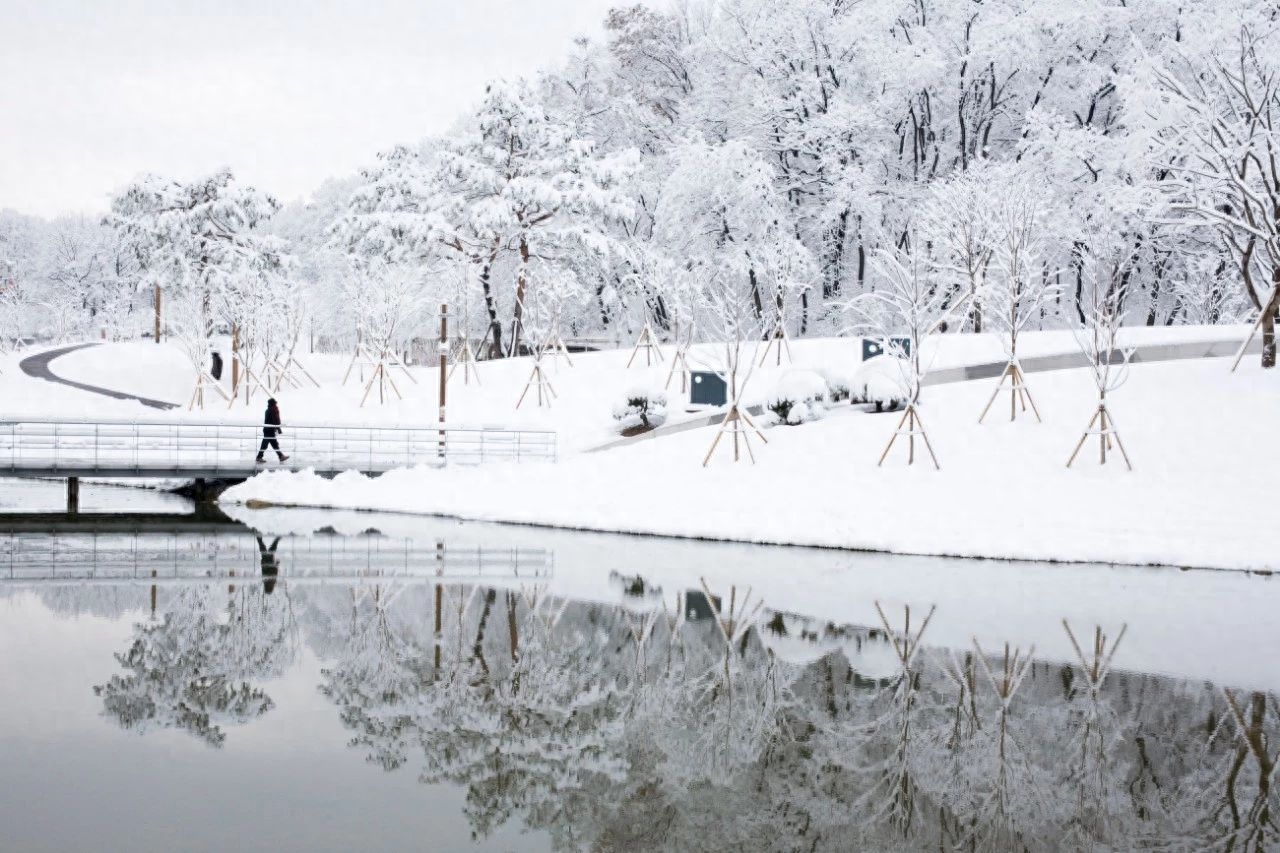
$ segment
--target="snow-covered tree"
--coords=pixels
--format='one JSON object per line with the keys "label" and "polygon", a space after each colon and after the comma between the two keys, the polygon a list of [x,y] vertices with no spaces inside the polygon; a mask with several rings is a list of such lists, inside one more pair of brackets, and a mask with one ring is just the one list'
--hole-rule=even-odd
{"label": "snow-covered tree", "polygon": [[1273,20],[1244,18],[1231,41],[1216,44],[1208,57],[1174,53],[1168,67],[1153,72],[1154,87],[1160,98],[1158,106],[1142,119],[1155,125],[1157,159],[1172,175],[1162,186],[1173,196],[1173,205],[1190,222],[1215,227],[1230,250],[1247,297],[1260,321],[1263,336],[1262,367],[1270,368],[1276,365],[1275,318],[1280,309],[1280,161],[1277,128],[1280,122],[1280,36],[1276,30]]}
{"label": "snow-covered tree", "polygon": [[672,282],[678,287],[691,286],[693,294],[673,293],[672,301],[687,304],[692,310],[692,322],[700,332],[722,344],[725,355],[724,369],[735,378],[743,366],[743,345],[757,343],[812,281],[814,273],[812,257],[797,238],[784,199],[777,193],[771,168],[744,143],[730,142],[718,146],[692,142],[673,152],[673,169],[664,183],[656,209],[653,240],[656,250],[683,267],[683,275]]}
{"label": "snow-covered tree", "polygon": [[[169,315],[171,326],[200,325],[204,330],[191,333],[197,337],[211,335],[222,323],[232,324],[241,320],[285,261],[283,242],[265,232],[265,225],[280,206],[272,197],[237,182],[230,170],[224,169],[189,185],[155,175],[145,175],[113,198],[111,212],[106,219],[123,237],[141,268],[141,284],[190,296],[199,310],[193,315]],[[198,370],[203,367],[204,358],[194,364]]]}

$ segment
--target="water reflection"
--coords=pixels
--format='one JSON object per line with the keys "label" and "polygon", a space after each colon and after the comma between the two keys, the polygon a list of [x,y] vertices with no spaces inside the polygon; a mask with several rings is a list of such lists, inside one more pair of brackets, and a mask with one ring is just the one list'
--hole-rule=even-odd
{"label": "water reflection", "polygon": [[[106,719],[129,731],[178,730],[218,750],[276,709],[273,687],[295,670],[304,651],[320,660],[318,690],[348,734],[347,747],[389,774],[465,789],[464,817],[478,840],[510,826],[547,832],[557,849],[970,850],[1263,850],[1280,848],[1276,781],[1280,710],[1275,693],[1159,676],[1126,669],[1126,651],[1140,635],[1124,623],[1059,622],[1032,643],[1022,634],[1008,641],[931,642],[939,607],[874,602],[874,621],[856,625],[773,608],[758,590],[697,578],[679,589],[661,588],[642,576],[617,576],[613,602],[573,597],[547,578],[464,581],[430,576],[296,584],[276,559],[278,541],[254,535],[259,571],[207,583],[131,588],[132,636],[94,687]],[[86,588],[32,586],[52,610],[111,609]],[[1043,642],[1071,649],[1065,660],[1037,656]]]}
{"label": "water reflection", "polygon": [[356,588],[290,589],[286,580],[277,596],[259,586],[179,588],[164,601],[164,615],[137,623],[131,645],[116,655],[123,670],[96,687],[106,716],[127,728],[175,727],[218,747],[232,730],[272,710],[269,683],[288,669],[307,630],[329,634],[321,691],[332,702],[356,749],[384,770],[466,787],[466,818],[481,838],[510,821],[548,831],[560,849],[716,848],[1045,850],[1143,846],[1177,849],[1273,849],[1277,842],[1275,774],[1280,715],[1274,694],[1223,689],[1123,671],[1125,626],[1063,626],[1078,657],[1062,664],[1037,661],[1034,647],[942,649],[928,646],[931,608],[884,611],[878,626],[831,625],[772,610],[752,594],[734,587],[645,597],[620,607],[562,599],[539,587],[386,583]]}
{"label": "water reflection", "polygon": [[226,741],[226,727],[241,725],[268,712],[275,706],[267,692],[255,683],[281,676],[295,658],[300,637],[289,597],[268,597],[261,588],[243,587],[226,591],[210,586],[185,586],[174,591],[161,618],[136,624],[131,646],[114,656],[126,674],[116,674],[93,690],[102,698],[104,714],[126,728],[142,732],[155,727],[181,729],[215,747]]}

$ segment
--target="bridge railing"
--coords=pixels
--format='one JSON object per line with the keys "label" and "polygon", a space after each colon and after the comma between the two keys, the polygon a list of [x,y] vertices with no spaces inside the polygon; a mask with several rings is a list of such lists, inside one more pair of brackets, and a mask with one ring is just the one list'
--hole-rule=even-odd
{"label": "bridge railing", "polygon": [[295,581],[410,579],[545,579],[553,575],[553,554],[545,549],[455,544],[378,536],[273,537],[250,534],[36,534],[0,535],[0,587],[8,583],[138,582],[159,583],[253,579],[268,565],[279,572],[270,576]]}
{"label": "bridge railing", "polygon": [[[262,425],[183,421],[85,421],[28,419],[0,422],[0,471],[62,470],[169,471],[242,471],[252,468],[264,433]],[[312,467],[327,471],[355,470],[376,472],[424,464],[476,464],[497,461],[548,461],[556,459],[556,433],[548,431],[479,427],[385,427],[324,424],[286,424],[277,438],[291,468]],[[268,462],[275,462],[275,450],[267,450]]]}

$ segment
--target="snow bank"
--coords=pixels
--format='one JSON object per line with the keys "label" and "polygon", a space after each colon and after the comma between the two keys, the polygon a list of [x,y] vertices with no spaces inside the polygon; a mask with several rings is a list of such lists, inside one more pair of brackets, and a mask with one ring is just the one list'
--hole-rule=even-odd
{"label": "snow bank", "polygon": [[405,470],[370,479],[351,474],[330,482],[309,474],[266,473],[226,493],[224,500],[388,510],[607,531],[939,555],[1251,569],[1275,569],[1269,496],[1280,473],[1280,458],[1256,450],[1268,446],[1280,415],[1280,378],[1248,366],[1231,375],[1225,360],[1135,366],[1131,380],[1110,403],[1136,471],[1129,473],[1116,463],[1099,469],[1092,446],[1073,470],[1065,467],[1066,458],[1083,431],[1095,404],[1090,378],[1080,369],[1035,375],[1029,379],[1046,422],[976,423],[996,379],[931,388],[922,414],[943,470],[906,466],[897,449],[881,469],[875,463],[893,428],[892,420],[856,414],[771,433],[768,445],[757,449],[758,466],[719,460],[708,469],[700,466],[713,432],[707,428],[597,454],[567,457],[557,464]]}

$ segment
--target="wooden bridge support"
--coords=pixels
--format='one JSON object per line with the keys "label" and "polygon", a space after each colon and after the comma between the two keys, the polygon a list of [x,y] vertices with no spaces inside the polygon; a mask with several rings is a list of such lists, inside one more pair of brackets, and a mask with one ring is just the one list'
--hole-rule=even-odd
{"label": "wooden bridge support", "polygon": [[69,477],[67,480],[67,510],[68,514],[79,513],[79,501],[80,483],[78,477]]}

